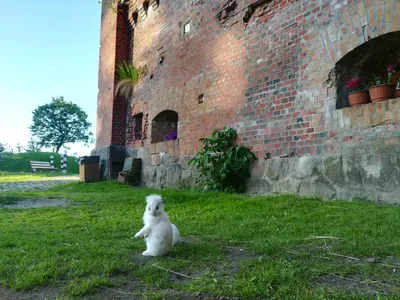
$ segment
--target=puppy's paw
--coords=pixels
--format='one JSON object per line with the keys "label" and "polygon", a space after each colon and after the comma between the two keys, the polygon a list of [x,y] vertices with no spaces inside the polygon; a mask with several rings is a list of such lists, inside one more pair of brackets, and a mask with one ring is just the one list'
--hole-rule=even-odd
{"label": "puppy's paw", "polygon": [[142,255],[145,256],[152,256],[147,250],[143,252]]}

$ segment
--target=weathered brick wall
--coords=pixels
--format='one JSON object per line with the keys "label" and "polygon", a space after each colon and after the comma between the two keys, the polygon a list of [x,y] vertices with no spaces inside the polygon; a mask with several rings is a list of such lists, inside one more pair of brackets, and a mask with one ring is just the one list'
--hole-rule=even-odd
{"label": "weathered brick wall", "polygon": [[120,9],[121,13],[116,14],[105,5],[102,10],[101,41],[99,71],[99,91],[98,98],[96,148],[111,145],[125,145],[126,139],[126,125],[127,103],[122,97],[114,93],[116,83],[118,79],[115,73],[117,64],[122,61],[130,61],[131,41],[131,33],[128,25],[128,10]]}
{"label": "weathered brick wall", "polygon": [[[195,152],[199,138],[210,134],[215,128],[237,121],[244,103],[243,92],[245,85],[244,74],[245,70],[244,61],[243,42],[235,38],[235,32],[228,31],[217,34],[220,28],[215,19],[215,12],[211,7],[217,7],[218,1],[205,5],[200,3],[194,7],[191,1],[182,1],[173,1],[170,6],[163,3],[154,11],[150,9],[147,18],[139,22],[135,28],[134,46],[134,63],[140,66],[147,66],[148,74],[141,83],[135,89],[134,106],[132,114],[139,112],[146,106],[149,123],[147,138],[144,145],[148,146],[151,142],[152,121],[159,113],[165,110],[172,110],[177,112],[179,117],[178,134],[181,154],[189,154]],[[181,35],[183,26],[187,21],[191,21],[191,32],[185,36]],[[205,97],[202,104],[198,104],[198,98],[202,93]],[[158,63],[163,58],[162,65]]]}
{"label": "weathered brick wall", "polygon": [[[388,149],[400,144],[398,116],[392,111],[397,105],[396,100],[389,105],[369,105],[362,108],[352,108],[336,109],[336,83],[332,71],[339,60],[352,50],[375,37],[400,30],[400,2],[396,0],[301,0],[258,0],[185,0],[151,1],[147,16],[143,12],[142,1],[133,0],[131,4],[131,12],[138,11],[138,20],[134,28],[133,61],[136,66],[147,66],[148,73],[135,88],[134,96],[128,109],[128,127],[126,141],[127,147],[137,147],[137,142],[132,136],[129,124],[133,115],[144,112],[142,146],[150,150],[152,121],[156,115],[165,110],[175,110],[179,116],[178,128],[179,156],[192,155],[200,145],[197,139],[209,135],[214,129],[229,125],[237,129],[240,143],[256,152],[259,159],[253,170],[253,179],[258,180],[265,177],[266,159],[270,157],[334,155],[353,155],[360,149],[368,148],[369,154],[378,154],[377,145],[388,145]],[[183,28],[189,22],[192,30],[187,34],[183,34]],[[389,123],[379,117],[393,113]]]}
{"label": "weathered brick wall", "polygon": [[[168,109],[179,113],[179,133],[181,154],[194,154],[198,138],[208,135],[213,129],[226,125],[233,125],[240,131],[240,142],[256,151],[259,157],[274,156],[339,153],[349,128],[341,128],[337,118],[335,88],[323,85],[338,60],[355,47],[378,35],[399,29],[399,16],[393,13],[399,4],[395,1],[336,1],[257,1],[252,14],[250,8],[252,1],[174,1],[169,5],[162,2],[154,12],[150,7],[148,17],[138,22],[134,36],[134,63],[148,68],[148,74],[136,88],[133,101],[136,105],[141,103],[146,106],[149,120],[153,119],[159,112]],[[186,36],[182,36],[182,26],[189,21],[193,30]],[[227,7],[234,2],[238,5],[231,11],[222,9],[225,3]],[[202,104],[197,103],[200,94],[205,96]],[[132,113],[137,113],[141,108],[135,106]],[[243,18],[248,18],[248,23],[244,25]],[[158,64],[161,56],[164,64]],[[152,141],[148,137],[145,146]],[[148,129],[151,133],[151,124]]]}

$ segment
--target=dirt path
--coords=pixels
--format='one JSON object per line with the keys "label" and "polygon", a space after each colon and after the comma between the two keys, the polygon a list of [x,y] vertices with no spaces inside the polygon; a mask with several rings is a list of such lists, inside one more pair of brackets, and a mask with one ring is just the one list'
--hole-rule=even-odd
{"label": "dirt path", "polygon": [[48,189],[57,185],[64,184],[72,182],[75,182],[79,180],[79,176],[61,176],[59,177],[55,177],[41,178],[37,180],[22,181],[14,182],[10,182],[0,183],[0,191],[20,191],[39,190],[43,190]]}

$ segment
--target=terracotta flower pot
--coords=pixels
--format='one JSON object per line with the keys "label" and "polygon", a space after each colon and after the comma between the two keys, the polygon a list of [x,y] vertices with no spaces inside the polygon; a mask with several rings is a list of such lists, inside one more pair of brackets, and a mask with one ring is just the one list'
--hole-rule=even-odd
{"label": "terracotta flower pot", "polygon": [[369,88],[369,91],[370,97],[373,102],[385,100],[392,98],[394,98],[395,92],[395,88],[396,86],[392,84],[382,84],[384,85],[379,85]]}
{"label": "terracotta flower pot", "polygon": [[400,97],[400,89],[397,89],[395,92],[395,97]]}
{"label": "terracotta flower pot", "polygon": [[348,99],[351,106],[369,103],[370,102],[370,97],[368,91],[357,91],[348,94]]}

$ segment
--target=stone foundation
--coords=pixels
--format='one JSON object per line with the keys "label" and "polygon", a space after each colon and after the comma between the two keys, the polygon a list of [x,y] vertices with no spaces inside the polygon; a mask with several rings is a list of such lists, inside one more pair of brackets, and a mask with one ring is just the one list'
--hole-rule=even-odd
{"label": "stone foundation", "polygon": [[171,157],[170,153],[174,153],[174,147],[175,141],[158,143],[157,148],[164,149],[163,147],[172,147],[170,152],[155,153],[151,149],[155,149],[155,146],[150,149],[147,148],[128,148],[112,145],[112,146],[97,148],[91,151],[91,155],[100,155],[100,173],[102,179],[117,179],[118,173],[122,171],[125,158],[130,157],[143,159],[142,160],[141,185],[145,187],[158,188],[163,188],[167,187],[174,188],[191,188],[195,183],[193,173],[188,164],[191,156]]}
{"label": "stone foundation", "polygon": [[150,149],[142,148],[137,151],[137,157],[142,159],[142,164],[143,164],[141,181],[143,186],[155,188],[189,188],[194,186],[194,178],[192,170],[190,170],[188,163],[191,156],[172,157],[166,152],[162,152],[158,154],[152,154]]}
{"label": "stone foundation", "polygon": [[385,153],[383,154],[349,155],[309,156],[308,157],[272,158],[260,163],[264,165],[263,176],[251,179],[249,183],[249,192],[256,193],[275,193],[298,194],[304,196],[320,197],[325,199],[354,200],[370,200],[383,203],[400,204],[400,153]]}
{"label": "stone foundation", "polygon": [[[368,145],[364,144],[359,147],[349,146],[343,149],[343,153],[339,155],[330,155],[260,159],[254,165],[252,178],[248,181],[248,192],[259,194],[275,193],[290,194],[298,194],[304,196],[319,197],[330,200],[368,200],[383,203],[400,204],[400,148],[395,146],[374,144]],[[93,150],[92,155],[101,155],[102,178],[109,178],[110,174],[118,174],[126,157],[142,158],[141,186],[155,188],[189,188],[195,185],[194,175],[188,164],[191,156],[171,157],[168,152],[154,153],[148,148],[127,148],[112,146]],[[364,149],[363,154],[357,154],[359,149]],[[106,157],[111,154],[115,156]]]}
{"label": "stone foundation", "polygon": [[134,156],[133,153],[138,151],[136,149],[130,153],[126,153],[126,149],[124,146],[116,145],[111,145],[109,146],[99,147],[91,151],[91,156],[100,156],[100,175],[102,179],[117,179],[118,175],[123,169],[124,162],[126,157]]}

